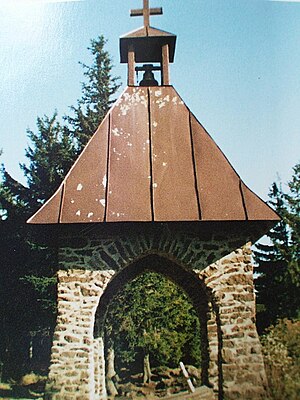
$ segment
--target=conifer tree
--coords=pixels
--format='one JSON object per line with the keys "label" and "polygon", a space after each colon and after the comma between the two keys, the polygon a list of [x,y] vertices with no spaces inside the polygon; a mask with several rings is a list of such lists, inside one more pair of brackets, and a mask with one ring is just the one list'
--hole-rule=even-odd
{"label": "conifer tree", "polygon": [[77,105],[70,107],[74,115],[65,117],[70,125],[75,138],[76,138],[77,152],[80,153],[83,148],[96,130],[99,124],[103,119],[109,110],[114,100],[114,96],[120,86],[119,77],[112,77],[112,70],[113,66],[109,53],[104,49],[106,41],[102,35],[95,40],[91,40],[91,44],[88,49],[94,57],[92,66],[81,63],[83,67],[86,81],[82,83],[82,97],[77,101]]}
{"label": "conifer tree", "polygon": [[257,318],[258,326],[260,331],[275,323],[278,318],[290,317],[288,318],[298,317],[300,312],[300,280],[299,271],[300,228],[300,163],[294,167],[294,173],[292,179],[288,184],[289,193],[285,193],[280,185],[273,183],[269,195],[271,204],[283,219],[268,234],[269,244],[256,244],[255,259],[257,263],[256,271],[258,274],[256,281],[258,312]]}
{"label": "conifer tree", "polygon": [[30,164],[21,164],[20,167],[27,179],[27,186],[22,185],[21,183],[13,179],[2,165],[2,180],[0,188],[0,203],[2,211],[2,218],[9,219],[18,216],[24,222],[34,212],[55,192],[64,176],[74,161],[76,152],[73,138],[68,128],[57,121],[57,112],[50,118],[46,116],[42,118],[37,117],[37,133],[27,129],[27,135],[30,140],[31,144],[26,150],[25,154]]}
{"label": "conifer tree", "polygon": [[36,202],[38,207],[55,192],[65,175],[72,165],[76,156],[74,137],[67,126],[62,124],[57,121],[57,112],[50,118],[46,116],[42,118],[37,118],[37,133],[27,129],[27,135],[30,140],[31,144],[26,150],[25,154],[30,164],[21,164],[21,168],[27,180],[27,184],[30,191],[32,200]]}
{"label": "conifer tree", "polygon": [[[68,129],[57,121],[57,113],[50,118],[46,117],[37,119],[37,132],[27,131],[32,144],[26,151],[26,155],[30,162],[28,166],[22,163],[21,167],[27,180],[28,188],[12,178],[6,170],[2,167],[3,178],[0,186],[0,204],[4,234],[2,238],[2,266],[2,283],[0,287],[1,309],[4,321],[1,327],[1,345],[0,356],[5,361],[6,373],[22,372],[28,363],[30,340],[30,335],[41,331],[49,333],[54,324],[55,316],[55,277],[56,253],[55,249],[35,244],[32,239],[29,228],[25,222],[57,188],[63,176],[64,171],[70,167],[74,157],[75,151]],[[16,364],[18,358],[23,361]]]}
{"label": "conifer tree", "polygon": [[113,343],[116,351],[119,365],[131,366],[139,372],[143,371],[144,383],[149,382],[151,378],[151,363],[157,366],[165,366],[174,367],[178,366],[180,360],[199,366],[201,361],[200,342],[200,323],[192,304],[188,297],[178,286],[162,275],[152,272],[146,272],[127,284],[115,297],[110,305],[105,325],[107,341]]}
{"label": "conifer tree", "polygon": [[288,184],[289,188],[289,193],[285,194],[285,199],[288,207],[288,211],[285,216],[287,223],[290,228],[290,252],[289,267],[292,283],[298,287],[300,286],[300,163],[293,168],[294,173],[291,180]]}
{"label": "conifer tree", "polygon": [[2,260],[0,292],[1,321],[0,332],[0,362],[4,361],[6,373],[16,372],[17,366],[24,370],[28,355],[28,337],[30,332],[37,332],[45,329],[49,331],[53,327],[55,316],[55,278],[53,278],[57,263],[55,250],[44,246],[36,245],[32,239],[26,220],[53,194],[68,171],[80,151],[101,122],[111,103],[111,98],[119,86],[116,78],[112,77],[111,72],[112,67],[109,55],[104,49],[105,41],[102,37],[93,41],[90,48],[94,61],[91,67],[83,64],[87,81],[83,86],[83,96],[78,102],[78,106],[73,108],[75,116],[62,123],[58,121],[57,112],[51,117],[45,116],[37,119],[37,131],[27,131],[31,144],[26,150],[27,163],[20,166],[27,180],[27,187],[14,179],[2,165],[0,185],[0,206],[1,252]]}

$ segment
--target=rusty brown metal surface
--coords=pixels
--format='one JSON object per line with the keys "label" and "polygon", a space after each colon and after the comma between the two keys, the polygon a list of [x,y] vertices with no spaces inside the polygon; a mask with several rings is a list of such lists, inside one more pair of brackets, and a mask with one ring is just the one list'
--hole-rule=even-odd
{"label": "rusty brown metal surface", "polygon": [[63,190],[63,186],[62,184],[55,193],[38,211],[38,212],[33,215],[27,222],[37,224],[55,224],[59,223]]}
{"label": "rusty brown metal surface", "polygon": [[202,126],[190,112],[172,86],[146,88],[130,87],[125,90],[98,129],[68,174],[57,192],[28,222],[37,224],[113,222],[210,221],[274,221],[279,219],[276,213],[245,186],[224,155]]}
{"label": "rusty brown metal surface", "polygon": [[241,187],[246,207],[248,220],[273,220],[275,221],[279,219],[278,215],[262,200],[254,193],[242,182]]}
{"label": "rusty brown metal surface", "polygon": [[120,37],[123,39],[139,38],[148,37],[164,37],[168,38],[168,37],[172,38],[176,38],[176,35],[153,27],[142,27],[128,33]]}
{"label": "rusty brown metal surface", "polygon": [[162,60],[161,64],[162,70],[162,84],[163,86],[168,85],[170,85],[170,81],[169,64],[169,47],[167,44],[162,47]]}
{"label": "rusty brown metal surface", "polygon": [[106,170],[107,164],[107,142],[109,126],[109,116],[103,122],[87,145],[67,176],[65,180],[65,186],[61,214],[61,223],[67,223],[71,221],[76,223],[93,222],[102,222],[104,219],[106,195],[106,186],[107,174]]}
{"label": "rusty brown metal surface", "polygon": [[181,99],[172,87],[156,88],[150,88],[150,108],[153,182],[152,180],[153,195],[154,219],[158,221],[195,220],[199,220],[196,192],[192,158],[189,119],[189,111]]}
{"label": "rusty brown metal surface", "polygon": [[128,86],[134,86],[135,78],[135,57],[134,50],[132,47],[128,49]]}
{"label": "rusty brown metal surface", "polygon": [[202,220],[242,220],[246,219],[240,187],[240,179],[221,151],[194,116],[191,116],[191,124],[197,180],[197,186],[199,195],[201,214]]}
{"label": "rusty brown metal surface", "polygon": [[110,145],[108,179],[107,222],[133,221],[151,221],[151,211],[150,176],[149,143],[148,112],[147,88],[133,88],[131,87],[123,94],[115,106],[111,114]]}

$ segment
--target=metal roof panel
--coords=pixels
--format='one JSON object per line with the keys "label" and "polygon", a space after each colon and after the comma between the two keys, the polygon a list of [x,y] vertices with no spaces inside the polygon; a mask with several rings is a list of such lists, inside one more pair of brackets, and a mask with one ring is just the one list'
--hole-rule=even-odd
{"label": "metal roof panel", "polygon": [[153,196],[154,219],[157,221],[180,221],[199,220],[199,217],[192,156],[189,117],[189,111],[173,87],[157,88],[149,88],[150,96],[151,143],[152,144]]}
{"label": "metal roof panel", "polygon": [[278,214],[254,193],[242,182],[241,187],[243,194],[244,199],[247,212],[247,216],[248,220],[279,220],[280,218]]}
{"label": "metal roof panel", "polygon": [[136,88],[130,87],[120,98],[114,107],[111,113],[111,121],[110,136],[108,181],[107,210],[107,216],[106,220],[109,222],[132,221],[152,221],[151,211],[150,178],[150,161],[148,113],[148,96],[146,88]]}
{"label": "metal roof panel", "polygon": [[65,188],[61,213],[61,223],[73,222],[77,223],[92,222],[104,222],[106,196],[107,156],[107,141],[109,125],[109,118],[106,117],[80,155],[78,159],[69,172],[65,179]]}
{"label": "metal roof panel", "polygon": [[240,185],[240,179],[239,177],[222,152],[210,136],[192,114],[191,116],[191,124],[197,179],[197,186],[199,195],[201,215],[202,220],[244,220],[246,217]]}
{"label": "metal roof panel", "polygon": [[64,180],[60,188],[52,197],[28,222],[39,224],[64,224],[113,222],[211,221],[275,221],[280,219],[274,211],[245,186],[225,156],[202,126],[190,112],[173,87],[169,86],[147,87],[130,87],[125,90],[99,127]]}

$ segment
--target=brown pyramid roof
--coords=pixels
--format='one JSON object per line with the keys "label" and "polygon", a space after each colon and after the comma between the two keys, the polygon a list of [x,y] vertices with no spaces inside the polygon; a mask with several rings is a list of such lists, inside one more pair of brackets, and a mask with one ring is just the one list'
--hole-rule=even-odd
{"label": "brown pyramid roof", "polygon": [[108,222],[219,221],[279,221],[278,215],[245,185],[216,144],[190,111],[172,86],[166,87],[127,87],[99,127],[66,177],[57,191],[28,222],[36,224],[56,224]]}

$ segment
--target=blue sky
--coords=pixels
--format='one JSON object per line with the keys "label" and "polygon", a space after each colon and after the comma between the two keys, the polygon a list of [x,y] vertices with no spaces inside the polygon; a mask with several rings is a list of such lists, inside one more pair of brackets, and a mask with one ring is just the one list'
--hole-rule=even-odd
{"label": "blue sky", "polygon": [[[268,189],[278,174],[285,183],[291,176],[293,167],[300,159],[300,1],[241,0],[150,0],[152,7],[162,6],[165,15],[151,18],[151,25],[176,34],[178,38],[174,63],[171,67],[171,82],[187,104],[224,152],[247,185],[263,198],[267,200]],[[91,39],[103,34],[109,41],[107,47],[113,58],[115,67],[114,74],[121,76],[122,83],[126,83],[126,66],[119,64],[119,36],[141,26],[142,18],[129,18],[129,8],[140,8],[143,0],[88,0],[84,1],[32,0],[0,0],[0,148],[4,149],[0,160],[15,178],[24,182],[17,163],[25,161],[24,152],[27,145],[26,128],[35,129],[36,116],[51,115],[56,108],[60,116],[68,112],[68,108],[80,97],[82,69],[78,61],[89,63],[90,55],[86,49]]]}

